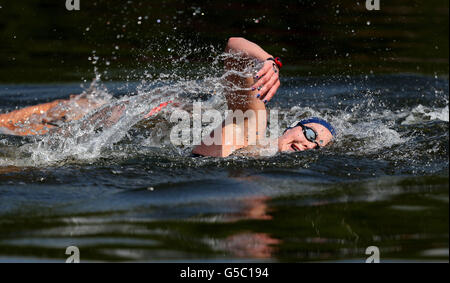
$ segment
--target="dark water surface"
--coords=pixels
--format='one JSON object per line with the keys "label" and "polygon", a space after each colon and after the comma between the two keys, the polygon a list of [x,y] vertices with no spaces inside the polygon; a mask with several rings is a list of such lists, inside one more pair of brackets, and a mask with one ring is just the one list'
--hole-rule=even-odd
{"label": "dark water surface", "polygon": [[[0,113],[85,92],[106,102],[106,107],[126,104],[126,110],[114,125],[94,128],[83,126],[83,121],[95,122],[96,112],[90,113],[81,122],[65,123],[59,131],[45,136],[19,137],[0,132],[0,261],[66,261],[65,249],[72,244],[80,248],[82,261],[366,261],[366,247],[379,246],[382,261],[449,261],[449,221],[449,78],[449,2],[440,0],[419,1],[381,0],[381,11],[367,11],[363,1],[227,1],[165,0],[159,1],[81,0],[81,11],[68,12],[63,1],[41,0],[20,1],[6,0],[0,2]],[[227,39],[232,36],[242,36],[259,44],[270,53],[283,58],[282,87],[267,107],[278,112],[278,125],[282,130],[296,120],[310,116],[321,116],[331,121],[338,130],[337,142],[323,150],[256,158],[235,156],[223,159],[190,157],[192,146],[172,146],[168,133],[175,124],[168,122],[175,105],[165,108],[156,116],[143,120],[140,114],[168,100],[180,101],[187,110],[194,102],[202,101],[204,108],[225,110],[224,88],[220,79],[223,75],[220,57]]]}
{"label": "dark water surface", "polygon": [[0,9],[0,83],[18,82],[22,83],[90,80],[94,75],[94,67],[104,74],[103,79],[117,80],[140,79],[144,71],[156,75],[164,71],[186,74],[200,66],[209,68],[215,56],[210,54],[222,51],[228,37],[242,36],[259,44],[271,54],[282,58],[285,64],[283,74],[293,76],[350,74],[348,75],[412,72],[442,75],[448,75],[449,45],[449,2],[441,0],[381,0],[381,10],[369,12],[365,7],[366,0],[333,0],[323,1],[301,0],[264,1],[250,0],[233,1],[225,0],[172,0],[136,1],[111,0],[81,1],[81,11],[66,11],[64,1],[42,0],[31,0],[25,1],[3,0]]}
{"label": "dark water surface", "polygon": [[[168,108],[150,120],[134,123],[132,110],[121,119],[111,136],[107,129],[99,133],[75,133],[76,138],[88,134],[88,139],[67,138],[63,146],[58,135],[47,137],[16,137],[0,134],[0,261],[65,261],[65,247],[72,245],[80,247],[82,261],[223,261],[265,260],[270,261],[364,261],[366,247],[379,246],[382,261],[448,261],[449,185],[449,149],[448,78],[409,74],[347,77],[286,77],[282,79],[283,87],[268,107],[279,110],[280,126],[284,127],[296,119],[310,115],[319,115],[333,121],[338,131],[338,139],[332,146],[323,150],[254,158],[236,156],[223,159],[189,157],[190,148],[173,147],[167,140],[170,112]],[[110,103],[124,99],[138,99],[148,95],[155,98],[158,88],[168,97],[192,101],[201,100],[212,109],[224,104],[223,95],[211,95],[211,81],[162,82],[97,84],[90,90],[96,93],[106,92],[113,95]],[[21,85],[0,85],[0,112],[81,92],[83,88],[76,84]],[[159,100],[149,103],[148,107],[159,104]]]}

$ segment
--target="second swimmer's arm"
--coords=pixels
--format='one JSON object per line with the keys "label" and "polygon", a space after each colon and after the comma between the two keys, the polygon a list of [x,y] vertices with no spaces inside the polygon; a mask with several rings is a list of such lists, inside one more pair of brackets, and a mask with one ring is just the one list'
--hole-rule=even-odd
{"label": "second swimmer's arm", "polygon": [[19,123],[23,123],[27,120],[33,115],[41,115],[45,113],[54,107],[65,101],[60,99],[61,100],[56,100],[48,103],[38,104],[39,105],[30,106],[17,110],[12,111],[12,112],[0,115],[0,119],[4,124],[14,125]]}

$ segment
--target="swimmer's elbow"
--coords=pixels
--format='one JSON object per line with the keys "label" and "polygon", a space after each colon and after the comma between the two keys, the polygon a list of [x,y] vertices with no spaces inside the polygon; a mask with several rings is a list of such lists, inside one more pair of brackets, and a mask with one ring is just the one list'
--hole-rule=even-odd
{"label": "swimmer's elbow", "polygon": [[227,50],[232,49],[237,49],[238,44],[243,41],[246,40],[242,37],[230,37],[227,42],[227,46],[226,48]]}
{"label": "swimmer's elbow", "polygon": [[228,39],[228,43],[231,44],[237,41],[241,41],[245,38],[241,37],[231,37]]}

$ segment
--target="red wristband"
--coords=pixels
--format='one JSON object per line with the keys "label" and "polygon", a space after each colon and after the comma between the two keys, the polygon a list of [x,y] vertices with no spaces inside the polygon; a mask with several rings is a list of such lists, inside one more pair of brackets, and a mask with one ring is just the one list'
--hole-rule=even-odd
{"label": "red wristband", "polygon": [[271,57],[266,60],[269,60],[274,61],[276,65],[277,65],[280,70],[281,70],[281,69],[283,65],[281,61],[281,58],[280,57],[276,57],[276,58]]}

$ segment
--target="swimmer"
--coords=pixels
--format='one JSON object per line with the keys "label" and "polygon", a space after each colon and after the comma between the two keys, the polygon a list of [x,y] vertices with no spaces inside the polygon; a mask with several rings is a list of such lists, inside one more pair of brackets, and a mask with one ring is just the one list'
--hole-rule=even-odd
{"label": "swimmer", "polygon": [[[226,96],[228,108],[234,112],[240,110],[244,113],[250,109],[256,114],[245,119],[239,124],[235,121],[222,123],[221,135],[222,141],[219,145],[215,144],[207,145],[203,142],[193,149],[193,154],[202,156],[225,157],[230,155],[237,151],[250,151],[249,155],[257,154],[263,146],[259,146],[259,141],[265,138],[267,121],[266,105],[274,96],[280,86],[279,74],[282,65],[279,59],[274,57],[265,51],[258,45],[243,38],[229,38],[225,52],[239,55],[226,60],[225,64],[226,68],[241,70],[245,68],[246,60],[257,60],[265,63],[254,78],[250,77],[244,78],[238,75],[231,75],[227,77],[239,90],[228,92]],[[295,122],[291,127],[287,128],[283,134],[276,140],[277,150],[281,152],[286,151],[300,151],[312,149],[319,149],[329,144],[335,135],[335,129],[326,121],[316,117]],[[260,133],[253,131],[256,135],[256,142],[251,140],[250,133],[250,126],[258,125],[259,122],[264,124],[264,131]],[[226,133],[232,131],[234,135],[228,135],[228,140]],[[214,138],[214,131],[209,135]]]}
{"label": "swimmer", "polygon": [[[229,70],[243,71],[253,59],[262,62],[263,66],[257,73],[255,77],[246,77],[230,72],[226,78],[233,86],[226,95],[228,109],[234,111],[240,110],[244,113],[249,110],[253,110],[257,114],[245,118],[242,123],[233,120],[229,122],[223,122],[220,127],[222,141],[217,144],[208,145],[204,142],[193,148],[193,155],[200,156],[225,157],[237,152],[246,150],[255,152],[264,147],[260,141],[265,139],[267,122],[266,105],[274,96],[280,86],[279,74],[282,64],[279,58],[275,58],[256,44],[243,38],[234,37],[229,39],[225,51],[234,55],[225,60],[225,67]],[[72,95],[66,100],[60,100],[28,107],[0,115],[0,132],[16,135],[42,135],[59,126],[63,123],[81,119],[88,113],[102,106],[105,102],[92,99],[82,93],[81,95]],[[335,135],[335,130],[328,122],[319,118],[314,117],[293,123],[276,141],[278,151],[301,151],[311,149],[319,149],[329,144]],[[124,111],[125,105],[118,105],[101,110],[104,115],[111,115],[104,120],[109,123],[115,123]],[[168,105],[171,101],[159,105],[142,118],[147,118]],[[264,131],[259,132],[249,128],[255,126],[262,122]],[[256,133],[254,140],[250,137],[250,133]],[[230,131],[234,132],[232,136],[225,134]],[[93,120],[98,121],[98,117],[94,116]],[[214,131],[209,135],[214,138]]]}

